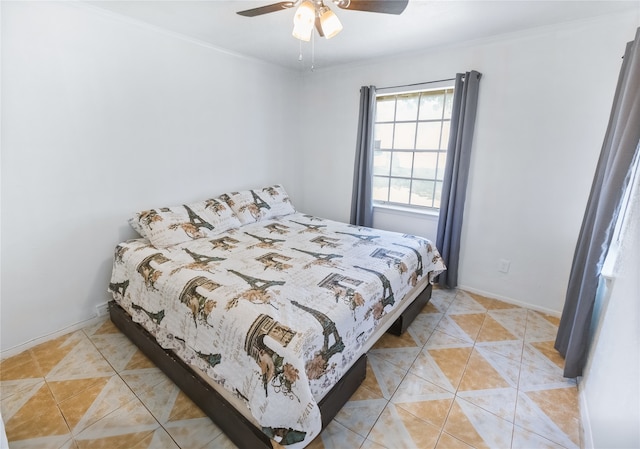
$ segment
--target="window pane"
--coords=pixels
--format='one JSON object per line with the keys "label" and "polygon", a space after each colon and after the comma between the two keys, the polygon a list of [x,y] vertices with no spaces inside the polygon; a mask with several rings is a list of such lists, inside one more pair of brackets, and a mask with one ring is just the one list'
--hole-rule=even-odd
{"label": "window pane", "polygon": [[391,172],[391,176],[406,177],[411,177],[412,167],[413,153],[409,152],[394,152],[392,156]]}
{"label": "window pane", "polygon": [[387,202],[424,207],[439,207],[443,180],[445,174],[450,126],[454,95],[454,88],[402,94],[390,94],[377,97],[376,122],[374,136],[373,173],[373,200],[380,202]]}
{"label": "window pane", "polygon": [[388,176],[390,172],[391,152],[387,151],[374,151],[373,166],[373,175],[383,175]]}
{"label": "window pane", "polygon": [[375,127],[375,134],[374,141],[375,148],[388,149],[392,149],[393,135],[393,124],[376,124]]}
{"label": "window pane", "polygon": [[411,204],[420,206],[433,207],[434,185],[434,181],[413,181],[413,187],[411,195]]}
{"label": "window pane", "polygon": [[416,123],[397,123],[395,129],[394,144],[393,149],[408,149],[410,150],[414,149]]}
{"label": "window pane", "polygon": [[397,99],[396,117],[395,120],[398,121],[416,120],[418,113],[418,103],[419,97],[416,93],[412,95],[406,95],[398,96]]}
{"label": "window pane", "polygon": [[447,155],[446,152],[440,152],[438,156],[438,166],[436,179],[441,180],[443,180],[445,171]]}
{"label": "window pane", "polygon": [[443,112],[445,95],[442,91],[437,91],[435,92],[429,92],[423,93],[420,99],[420,107],[419,120],[432,120],[434,119],[441,120]]}
{"label": "window pane", "polygon": [[395,97],[383,97],[377,99],[376,104],[376,122],[385,122],[394,121],[395,105]]}
{"label": "window pane", "polygon": [[442,182],[436,182],[436,185],[434,199],[434,206],[432,207],[440,208],[442,191]]}
{"label": "window pane", "polygon": [[440,141],[440,149],[446,149],[448,148],[448,144],[450,131],[450,121],[446,121],[442,122],[442,135]]}
{"label": "window pane", "polygon": [[378,176],[373,176],[373,190],[372,195],[374,201],[388,201],[389,178],[382,177]]}
{"label": "window pane", "polygon": [[449,119],[450,119],[452,114],[454,91],[453,89],[447,89],[445,92],[445,104],[444,117],[442,118]]}
{"label": "window pane", "polygon": [[427,122],[418,124],[418,131],[416,139],[416,149],[425,149],[436,150],[440,148],[440,140],[441,122]]}
{"label": "window pane", "polygon": [[414,161],[414,168],[413,177],[418,178],[435,179],[438,159],[438,153],[416,153]]}
{"label": "window pane", "polygon": [[411,181],[402,179],[390,179],[389,201],[408,204],[409,202],[410,185]]}

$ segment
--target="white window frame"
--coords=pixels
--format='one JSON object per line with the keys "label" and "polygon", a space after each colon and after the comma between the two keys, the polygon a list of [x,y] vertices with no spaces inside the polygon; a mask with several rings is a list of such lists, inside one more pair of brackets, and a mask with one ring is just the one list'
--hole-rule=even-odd
{"label": "white window frame", "polygon": [[[410,204],[411,194],[407,203],[392,201],[388,193],[387,200],[374,199],[373,203],[374,207],[399,210],[430,215],[439,213],[439,199],[436,195],[441,194],[441,189],[435,189],[441,179],[439,174],[444,172],[444,165],[436,168],[440,169],[434,175],[434,179],[414,177],[413,170],[413,161],[416,153],[434,153],[446,156],[448,142],[441,143],[438,149],[415,149],[416,141],[414,135],[413,148],[388,148],[381,149],[390,152],[390,159],[394,154],[407,153],[412,153],[412,172],[410,177],[396,176],[392,175],[392,164],[390,160],[388,175],[372,174],[372,184],[376,177],[380,178],[409,180],[411,189],[414,181],[423,181],[434,182],[434,197],[430,206]],[[397,96],[444,90],[451,90],[453,99],[454,80],[440,81],[413,85],[409,87],[381,88],[377,90],[376,100],[382,97]],[[374,126],[378,124],[394,124],[394,133],[396,124],[409,123],[416,123],[416,134],[419,123],[432,122],[439,122],[441,126],[439,139],[442,139],[442,125],[446,122],[450,123],[451,119],[442,117],[437,120],[419,120],[419,109],[416,118],[417,119],[410,121],[397,120],[394,114],[394,121],[374,122]],[[377,142],[373,152],[379,151],[379,142]],[[439,156],[438,160],[443,159]]]}

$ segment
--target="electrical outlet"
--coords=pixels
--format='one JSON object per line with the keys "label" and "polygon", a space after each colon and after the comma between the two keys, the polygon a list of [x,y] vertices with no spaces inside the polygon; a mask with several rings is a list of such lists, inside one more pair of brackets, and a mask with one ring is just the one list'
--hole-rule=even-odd
{"label": "electrical outlet", "polygon": [[498,262],[498,271],[505,274],[509,272],[510,265],[510,261],[505,259],[500,259]]}

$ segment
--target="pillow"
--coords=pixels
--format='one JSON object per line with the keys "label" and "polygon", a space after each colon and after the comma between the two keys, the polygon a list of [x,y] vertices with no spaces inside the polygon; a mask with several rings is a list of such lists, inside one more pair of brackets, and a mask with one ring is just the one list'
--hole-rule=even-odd
{"label": "pillow", "polygon": [[250,190],[225,194],[220,197],[227,202],[242,224],[250,223],[277,217],[294,213],[295,209],[291,203],[289,196],[281,185],[274,185],[258,190]]}
{"label": "pillow", "polygon": [[187,205],[161,208],[138,212],[129,222],[134,229],[149,240],[153,246],[160,248],[169,246],[200,238],[211,237],[232,228],[240,227],[241,223],[227,204],[219,199],[210,199],[208,200]]}

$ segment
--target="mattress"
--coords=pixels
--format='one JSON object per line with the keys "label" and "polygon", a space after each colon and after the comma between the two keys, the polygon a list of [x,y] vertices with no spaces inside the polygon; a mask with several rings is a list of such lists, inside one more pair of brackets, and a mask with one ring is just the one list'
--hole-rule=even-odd
{"label": "mattress", "polygon": [[345,224],[300,213],[245,224],[208,238],[199,238],[162,248],[153,247],[147,239],[128,240],[116,247],[110,290],[116,301],[166,349],[171,349],[186,362],[194,366],[246,407],[266,435],[289,447],[304,447],[321,431],[321,419],[317,403],[371,344],[371,337],[377,335],[382,324],[395,310],[402,299],[420,283],[429,282],[445,268],[436,248],[424,238]]}

